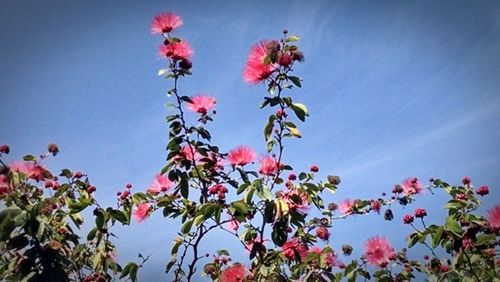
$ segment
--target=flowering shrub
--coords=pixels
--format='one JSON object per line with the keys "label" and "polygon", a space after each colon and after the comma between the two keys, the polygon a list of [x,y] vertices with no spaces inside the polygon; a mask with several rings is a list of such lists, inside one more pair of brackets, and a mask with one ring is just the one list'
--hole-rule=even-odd
{"label": "flowering shrub", "polygon": [[[248,145],[237,145],[227,153],[212,143],[207,126],[215,117],[216,99],[208,94],[186,95],[179,92],[178,85],[191,74],[193,52],[188,41],[172,34],[184,23],[180,17],[172,13],[162,13],[153,18],[150,32],[164,37],[158,53],[166,59],[166,67],[158,72],[172,83],[167,95],[175,102],[175,110],[167,116],[169,131],[166,164],[143,192],[131,192],[131,184],[117,193],[117,207],[102,208],[93,196],[95,189],[85,174],[64,169],[57,178],[43,166],[43,160],[51,154],[56,155],[59,149],[54,145],[49,146],[49,152],[38,158],[27,155],[23,161],[6,164],[1,158],[0,185],[0,198],[7,207],[0,214],[0,247],[2,251],[0,262],[0,278],[7,280],[48,281],[105,281],[120,278],[137,279],[137,272],[149,258],[140,255],[141,263],[130,262],[123,267],[116,261],[112,229],[116,224],[129,225],[132,218],[140,222],[159,210],[167,218],[181,218],[179,237],[174,240],[166,270],[177,281],[193,281],[199,273],[218,281],[354,281],[360,277],[382,281],[407,281],[422,275],[436,281],[451,280],[491,281],[499,278],[497,252],[500,227],[500,206],[491,209],[486,217],[474,213],[481,203],[477,196],[486,196],[490,189],[484,185],[474,191],[471,178],[464,178],[461,186],[453,186],[437,179],[424,186],[417,178],[410,178],[393,188],[390,195],[375,199],[349,199],[324,205],[329,193],[335,192],[341,184],[340,177],[332,175],[317,181],[318,165],[313,165],[306,171],[301,171],[286,161],[285,144],[301,137],[298,122],[305,122],[309,114],[307,107],[288,94],[296,87],[302,87],[302,79],[293,74],[295,64],[302,63],[304,56],[297,44],[299,37],[284,31],[280,39],[261,41],[252,46],[243,73],[243,80],[250,84],[265,84],[267,91],[260,107],[271,112],[263,129],[268,154],[259,156]],[[452,197],[445,206],[449,214],[441,225],[427,225],[425,219],[431,211],[416,207],[414,213],[401,216],[402,223],[414,229],[408,240],[408,249],[421,244],[430,253],[422,262],[409,259],[407,249],[396,250],[388,239],[375,235],[366,241],[363,256],[358,259],[348,259],[354,248],[345,244],[340,251],[329,246],[333,221],[357,215],[382,212],[384,220],[394,220],[392,205],[410,205],[424,189],[444,191]],[[232,235],[248,253],[250,263],[232,261],[229,250],[214,250],[212,256],[199,253],[199,247],[208,232],[224,232]],[[83,241],[75,232],[84,221],[80,213],[92,208],[96,223]],[[1,157],[9,153],[9,147],[5,145],[0,148]],[[197,118],[196,126],[188,123],[188,114]]]}

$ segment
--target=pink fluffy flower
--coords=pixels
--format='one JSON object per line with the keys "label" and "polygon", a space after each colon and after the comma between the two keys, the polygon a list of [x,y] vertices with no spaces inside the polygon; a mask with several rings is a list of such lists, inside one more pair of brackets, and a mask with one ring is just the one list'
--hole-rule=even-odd
{"label": "pink fluffy flower", "polygon": [[412,195],[420,193],[422,191],[423,187],[418,178],[414,177],[415,178],[411,178],[404,180],[402,185],[404,193],[407,195]]}
{"label": "pink fluffy flower", "polygon": [[174,182],[170,181],[167,176],[162,175],[158,174],[159,175],[156,175],[152,183],[148,189],[147,188],[147,192],[153,194],[157,194],[161,192],[165,192],[171,188],[173,186]]}
{"label": "pink fluffy flower", "polygon": [[46,170],[42,165],[36,164],[32,162],[21,161],[18,161],[14,162],[9,165],[9,169],[15,171],[22,173],[27,177],[29,178],[37,181],[44,180],[45,178],[44,173],[45,175]]}
{"label": "pink fluffy flower", "polygon": [[205,95],[199,95],[191,98],[192,103],[188,103],[187,108],[192,111],[199,113],[203,115],[206,115],[208,111],[214,108],[216,104],[216,99],[213,97]]}
{"label": "pink fluffy flower", "polygon": [[260,174],[268,176],[277,174],[278,170],[278,164],[276,160],[271,156],[264,156],[260,161],[261,165],[260,166],[259,172]]}
{"label": "pink fluffy flower", "polygon": [[145,220],[148,216],[151,205],[150,203],[143,203],[138,205],[137,205],[133,212],[133,215],[135,219],[139,222],[141,222]]}
{"label": "pink fluffy flower", "polygon": [[190,60],[190,58],[193,53],[193,52],[189,44],[185,41],[180,41],[182,42],[173,42],[167,45],[164,45],[160,46],[159,51],[160,55],[165,56],[174,60]]}
{"label": "pink fluffy flower", "polygon": [[250,163],[255,159],[256,155],[254,151],[249,147],[245,146],[238,146],[238,147],[234,149],[229,152],[228,157],[229,162],[233,165],[238,165],[243,166]]}
{"label": "pink fluffy flower", "polygon": [[370,264],[377,266],[385,267],[391,258],[396,254],[394,248],[390,244],[390,242],[385,238],[376,236],[368,239],[365,245],[365,251],[364,255],[367,262]]}
{"label": "pink fluffy flower", "polygon": [[243,71],[243,77],[246,82],[250,84],[256,84],[268,78],[273,72],[277,68],[271,64],[265,64],[264,61],[267,54],[267,49],[266,47],[268,42],[263,41],[253,46],[250,51],[246,65]]}
{"label": "pink fluffy flower", "polygon": [[177,15],[174,14],[170,12],[165,12],[159,14],[154,17],[151,23],[151,33],[154,34],[159,34],[166,33],[170,32],[176,28],[181,26],[183,23],[182,19]]}
{"label": "pink fluffy flower", "polygon": [[294,260],[297,259],[297,255],[302,261],[306,258],[308,253],[308,249],[307,245],[302,242],[299,237],[295,237],[288,241],[282,246],[283,254],[286,258],[290,260]]}
{"label": "pink fluffy flower", "polygon": [[488,221],[491,228],[496,229],[500,229],[500,205],[496,205],[496,206],[489,210],[488,211]]}
{"label": "pink fluffy flower", "polygon": [[350,199],[346,199],[340,203],[338,207],[338,210],[343,214],[349,214],[353,212],[354,204],[355,206],[355,201]]}
{"label": "pink fluffy flower", "polygon": [[178,161],[182,159],[185,159],[189,161],[196,161],[200,160],[202,156],[196,150],[190,146],[187,145],[182,147],[180,153],[183,155],[179,155],[175,157],[174,158],[175,161]]}
{"label": "pink fluffy flower", "polygon": [[220,277],[220,282],[239,282],[244,281],[244,280],[247,276],[251,275],[250,271],[246,269],[244,265],[237,263],[223,271]]}

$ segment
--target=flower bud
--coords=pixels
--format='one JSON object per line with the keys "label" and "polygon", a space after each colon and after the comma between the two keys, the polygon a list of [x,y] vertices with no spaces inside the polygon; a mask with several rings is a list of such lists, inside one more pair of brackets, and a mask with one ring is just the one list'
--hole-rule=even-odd
{"label": "flower bud", "polygon": [[48,145],[48,152],[52,154],[54,156],[56,156],[59,152],[58,146],[56,144],[52,143]]}
{"label": "flower bud", "polygon": [[428,215],[427,214],[427,213],[425,209],[421,208],[417,208],[414,213],[416,215],[414,216],[418,218],[422,218]]}
{"label": "flower bud", "polygon": [[352,246],[348,245],[344,244],[346,245],[342,245],[342,250],[343,254],[347,256],[351,255],[353,250]]}
{"label": "flower bud", "polygon": [[340,177],[335,175],[334,176],[330,175],[327,178],[329,183],[333,185],[337,185],[336,186],[340,184],[341,182]]}
{"label": "flower bud", "polygon": [[391,221],[394,217],[393,213],[391,209],[388,209],[384,214],[384,219],[388,221]]}
{"label": "flower bud", "polygon": [[310,171],[313,172],[318,172],[319,171],[319,167],[317,165],[313,165],[310,167]]}
{"label": "flower bud", "polygon": [[414,217],[412,215],[408,214],[404,216],[403,219],[404,224],[410,224],[414,221]]}
{"label": "flower bud", "polygon": [[5,144],[3,145],[1,145],[0,148],[0,153],[7,154],[9,154],[10,150],[9,146]]}
{"label": "flower bud", "polygon": [[481,196],[485,196],[485,195],[489,194],[489,187],[487,186],[483,186],[479,187],[476,191],[477,194]]}

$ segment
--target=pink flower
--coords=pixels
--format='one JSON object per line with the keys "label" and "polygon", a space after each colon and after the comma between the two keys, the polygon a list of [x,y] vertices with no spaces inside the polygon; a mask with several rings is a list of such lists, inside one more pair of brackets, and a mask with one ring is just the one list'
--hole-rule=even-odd
{"label": "pink flower", "polygon": [[261,164],[259,171],[260,174],[268,176],[273,175],[278,173],[278,166],[277,162],[274,157],[268,156],[266,156],[260,160]]}
{"label": "pink flower", "polygon": [[267,56],[267,50],[266,46],[268,42],[263,41],[251,47],[246,65],[243,71],[243,77],[246,82],[250,84],[256,84],[268,78],[273,72],[277,68],[271,64],[264,64],[265,57]]}
{"label": "pink flower", "polygon": [[381,204],[378,200],[371,200],[371,204],[370,205],[372,209],[373,210],[379,214],[380,214]]}
{"label": "pink flower", "polygon": [[148,189],[147,188],[147,192],[153,194],[157,194],[161,192],[165,192],[171,188],[173,186],[174,182],[170,181],[167,176],[162,175],[158,174],[159,175],[156,175],[152,183]]}
{"label": "pink flower", "polygon": [[1,196],[10,192],[9,183],[6,175],[2,174],[0,174],[0,196]]}
{"label": "pink flower", "polygon": [[206,115],[208,111],[214,108],[216,104],[216,100],[214,97],[203,95],[199,95],[191,98],[192,103],[188,103],[187,108],[192,111],[199,113],[203,115]]}
{"label": "pink flower", "polygon": [[183,24],[182,19],[178,16],[170,12],[166,12],[158,14],[154,17],[151,23],[151,33],[154,34],[159,34],[166,33],[170,32],[176,28],[181,26]]}
{"label": "pink flower", "polygon": [[308,249],[307,245],[302,242],[299,237],[294,237],[282,246],[283,254],[287,259],[291,260],[295,260],[300,257],[300,260],[305,260],[306,256],[307,258]]}
{"label": "pink flower", "polygon": [[321,239],[327,241],[329,239],[330,235],[330,233],[327,227],[323,226],[321,226],[317,228],[316,232],[316,236]]}
{"label": "pink flower", "polygon": [[247,268],[241,264],[237,263],[223,271],[220,277],[220,282],[240,282],[244,280],[247,276],[251,274],[249,270],[245,269]]}
{"label": "pink flower", "polygon": [[36,164],[32,162],[21,161],[18,161],[14,162],[9,165],[9,169],[22,173],[27,177],[29,178],[37,181],[44,180],[45,178],[46,169],[42,166],[38,164]]}
{"label": "pink flower", "polygon": [[390,258],[395,256],[395,251],[386,238],[376,236],[368,239],[365,245],[365,250],[364,257],[368,263],[377,266],[382,266],[380,267],[386,266],[390,259]]}
{"label": "pink flower", "polygon": [[411,178],[404,180],[403,185],[402,183],[403,190],[406,195],[410,195],[419,194],[422,190],[423,189],[422,185],[418,179],[419,178],[413,177],[415,178]]}
{"label": "pink flower", "polygon": [[289,209],[291,210],[298,211],[303,213],[307,212],[308,208],[309,208],[308,197],[306,193],[301,193],[297,190],[294,189],[287,192],[281,191],[280,191],[276,194],[287,203]]}
{"label": "pink flower", "polygon": [[354,200],[346,199],[340,203],[338,207],[338,210],[343,214],[349,214],[353,212],[354,204],[355,206],[355,202]]}
{"label": "pink flower", "polygon": [[164,45],[160,46],[159,51],[160,55],[165,56],[174,60],[189,60],[193,52],[189,44],[185,41],[180,41],[182,42],[174,42],[167,44],[169,45]]}
{"label": "pink flower", "polygon": [[496,229],[500,229],[500,205],[496,205],[496,206],[489,210],[488,211],[488,221],[491,228]]}
{"label": "pink flower", "polygon": [[150,203],[144,203],[137,205],[133,213],[134,218],[139,222],[141,222],[145,220],[148,216],[151,205]]}
{"label": "pink flower", "polygon": [[196,161],[200,160],[202,156],[198,153],[195,149],[188,145],[184,146],[183,146],[180,152],[182,154],[175,157],[174,158],[175,161],[178,161],[182,159],[185,159],[192,162],[192,161]]}
{"label": "pink flower", "polygon": [[234,149],[229,152],[228,157],[229,162],[233,165],[238,165],[243,166],[250,163],[255,159],[256,155],[254,151],[250,148],[246,146],[238,146],[238,147]]}

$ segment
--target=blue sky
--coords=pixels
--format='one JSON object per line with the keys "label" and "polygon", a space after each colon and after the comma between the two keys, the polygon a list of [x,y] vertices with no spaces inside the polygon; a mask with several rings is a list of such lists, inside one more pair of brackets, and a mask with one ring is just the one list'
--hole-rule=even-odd
{"label": "blue sky", "polygon": [[[298,169],[306,169],[313,163],[320,166],[320,175],[337,174],[342,178],[341,190],[330,201],[359,197],[376,197],[407,177],[440,177],[456,184],[465,175],[471,176],[476,185],[489,184],[491,193],[485,202],[488,208],[499,202],[500,133],[497,126],[500,121],[500,6],[498,2],[442,1],[317,1],[306,3],[302,1],[214,1],[53,1],[43,4],[38,1],[1,1],[0,6],[0,47],[1,143],[11,144],[12,159],[43,151],[51,141],[60,145],[61,155],[47,163],[53,170],[67,167],[88,173],[98,189],[97,196],[108,205],[114,204],[116,192],[130,181],[137,190],[144,190],[165,162],[167,98],[165,92],[171,84],[157,76],[157,70],[165,64],[155,51],[162,40],[149,34],[149,22],[156,13],[169,10],[181,15],[185,23],[176,34],[190,42],[195,51],[193,76],[181,82],[180,90],[186,94],[209,93],[218,99],[217,121],[210,126],[215,143],[227,150],[239,144],[249,144],[264,154],[262,130],[268,112],[257,110],[265,91],[263,86],[248,86],[242,81],[241,73],[250,46],[261,39],[279,38],[283,27],[301,37],[300,45],[307,60],[294,70],[303,78],[303,88],[293,90],[293,98],[308,105],[311,115],[307,123],[301,126],[303,139],[288,143],[286,160]],[[121,230],[118,242],[120,260],[134,259],[137,252],[154,255],[141,276],[148,280],[162,276],[175,230],[158,213],[150,221]],[[357,249],[372,234],[388,235],[397,247],[405,246],[404,237],[411,231],[402,227],[400,219],[406,212],[398,209],[395,222],[385,222],[374,215],[335,223],[331,243],[335,248],[350,240]],[[428,208],[432,217],[439,222],[444,198],[424,195],[415,205]],[[208,238],[204,248],[238,246],[229,238],[218,234]]]}

